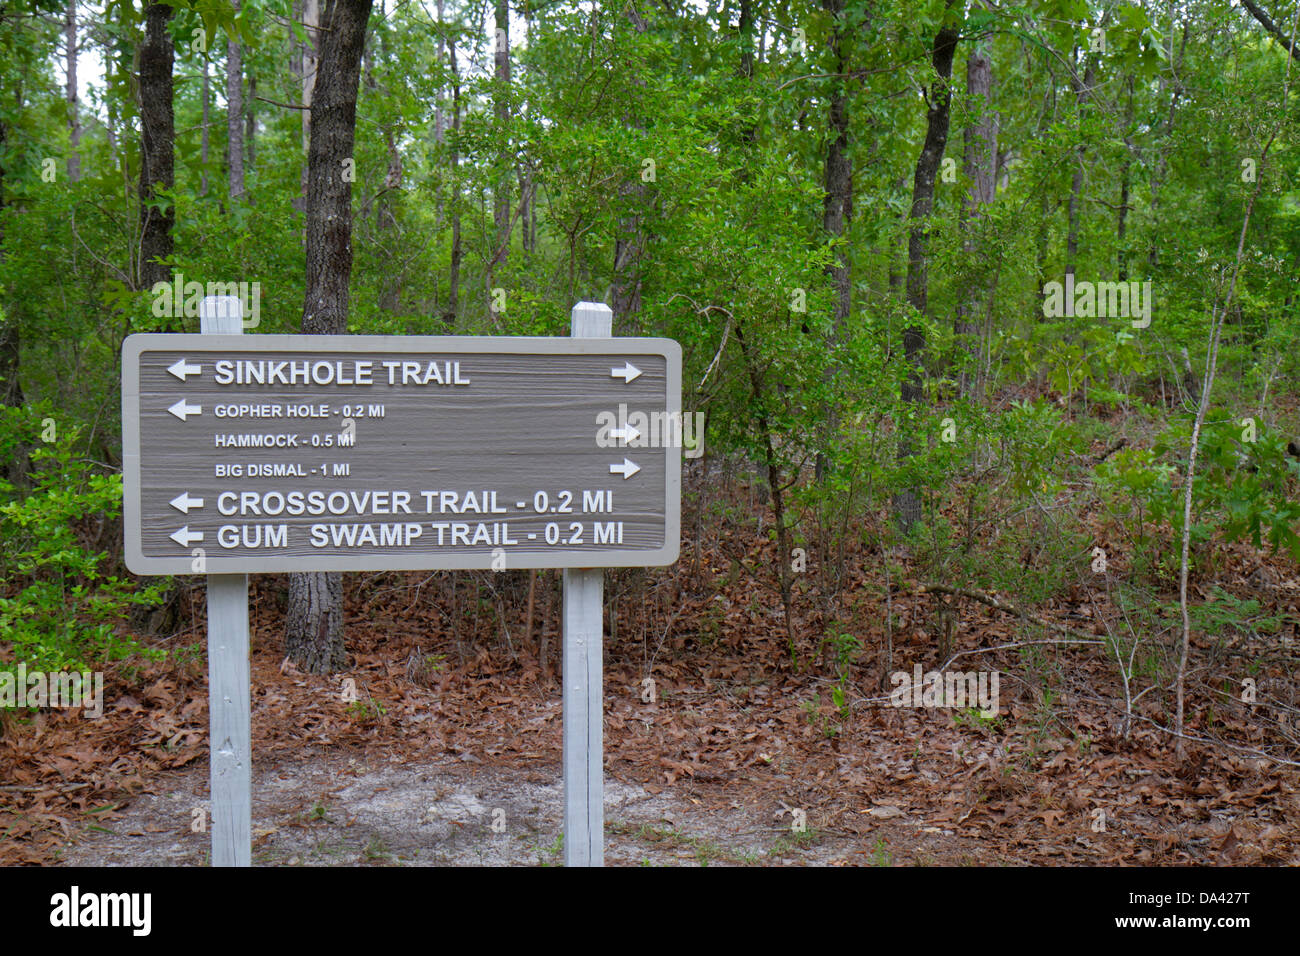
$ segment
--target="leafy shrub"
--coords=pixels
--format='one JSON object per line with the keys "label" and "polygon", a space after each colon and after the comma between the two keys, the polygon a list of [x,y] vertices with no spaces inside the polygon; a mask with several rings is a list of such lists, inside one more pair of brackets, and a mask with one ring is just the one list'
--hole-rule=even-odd
{"label": "leafy shrub", "polygon": [[[1286,453],[1286,438],[1261,429],[1251,440],[1241,440],[1248,430],[1219,412],[1201,431],[1193,496],[1191,539],[1194,552],[1208,544],[1217,530],[1227,542],[1246,539],[1259,548],[1266,538],[1274,551],[1282,550],[1300,561],[1300,502],[1295,501],[1294,486],[1300,475],[1300,463]],[[1125,449],[1097,468],[1098,481],[1113,514],[1148,561],[1156,561],[1163,547],[1155,532],[1164,526],[1172,530],[1171,544],[1182,539],[1185,485],[1174,477],[1185,473],[1191,423],[1182,420],[1165,429],[1150,449]]]}
{"label": "leafy shrub", "polygon": [[132,594],[134,584],[101,570],[107,554],[94,552],[83,522],[94,515],[110,522],[120,514],[122,494],[120,475],[95,473],[93,465],[78,455],[79,429],[58,430],[48,409],[2,408],[0,412],[0,460],[19,461],[26,447],[31,447],[31,489],[26,493],[0,478],[0,641],[8,646],[6,669],[22,661],[32,670],[83,670],[93,663],[122,658],[141,650],[133,640],[116,635],[114,624],[131,604],[155,604],[165,585],[159,582]]}

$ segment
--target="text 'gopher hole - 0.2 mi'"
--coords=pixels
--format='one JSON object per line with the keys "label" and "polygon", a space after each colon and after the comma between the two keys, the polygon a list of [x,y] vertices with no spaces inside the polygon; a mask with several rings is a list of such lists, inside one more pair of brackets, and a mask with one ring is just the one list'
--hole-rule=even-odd
{"label": "text 'gopher hole - 0.2 mi'", "polygon": [[663,566],[678,558],[682,443],[680,346],[669,339],[141,334],[128,337],[123,348],[124,504],[127,566],[140,574],[464,568]]}

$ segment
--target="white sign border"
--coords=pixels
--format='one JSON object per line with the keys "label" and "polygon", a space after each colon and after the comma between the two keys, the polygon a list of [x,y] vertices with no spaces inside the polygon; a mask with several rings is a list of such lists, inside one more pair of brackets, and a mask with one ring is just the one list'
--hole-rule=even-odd
{"label": "white sign border", "polygon": [[[530,355],[601,354],[654,355],[666,358],[667,414],[681,414],[681,347],[674,339],[646,337],[588,338],[527,336],[273,335],[209,335],[182,333],[136,333],[125,338],[122,348],[122,448],[124,547],[126,567],[137,575],[280,573],[305,571],[468,570],[493,568],[493,553],[320,555],[224,556],[206,548],[201,572],[194,570],[189,550],[169,558],[145,557],[141,548],[140,408],[139,369],[142,354],[151,350],[251,353],[266,351],[330,352],[355,351],[410,353],[488,353]],[[613,551],[559,549],[520,556],[524,563],[517,563],[508,550],[506,570],[615,567],[663,567],[675,563],[680,555],[681,449],[655,449],[665,454],[665,539],[663,548]]]}

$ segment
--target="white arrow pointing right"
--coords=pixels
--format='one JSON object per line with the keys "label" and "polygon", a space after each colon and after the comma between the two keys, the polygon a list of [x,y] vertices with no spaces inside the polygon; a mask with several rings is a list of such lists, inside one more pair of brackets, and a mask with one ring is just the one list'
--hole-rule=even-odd
{"label": "white arrow pointing right", "polygon": [[189,545],[203,540],[204,534],[201,532],[193,532],[189,531],[188,526],[184,526],[169,536],[173,540],[183,546],[188,547]]}
{"label": "white arrow pointing right", "polygon": [[625,458],[622,464],[610,464],[610,472],[616,474],[621,474],[624,479],[624,481],[641,470],[640,466]]}
{"label": "white arrow pointing right", "polygon": [[189,374],[201,374],[201,366],[188,364],[183,357],[168,367],[167,371],[180,380],[184,382]]}
{"label": "white arrow pointing right", "polygon": [[181,512],[187,514],[190,508],[202,508],[204,504],[204,499],[190,497],[188,492],[185,492],[170,501],[169,504]]}
{"label": "white arrow pointing right", "polygon": [[189,405],[183,399],[170,406],[167,410],[181,421],[186,421],[188,415],[199,415],[202,411],[202,406],[198,405]]}
{"label": "white arrow pointing right", "polygon": [[611,368],[611,377],[618,377],[623,379],[626,384],[634,380],[643,373],[637,368],[630,363],[625,361],[623,368]]}
{"label": "white arrow pointing right", "polygon": [[638,429],[630,425],[624,428],[613,428],[609,433],[612,438],[629,443],[637,440],[641,435]]}

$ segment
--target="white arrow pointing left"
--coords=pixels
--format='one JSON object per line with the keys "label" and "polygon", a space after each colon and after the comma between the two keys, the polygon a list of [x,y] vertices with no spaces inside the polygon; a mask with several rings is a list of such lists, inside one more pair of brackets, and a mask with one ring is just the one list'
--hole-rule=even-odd
{"label": "white arrow pointing left", "polygon": [[204,534],[201,532],[193,532],[189,531],[188,526],[184,526],[169,536],[173,540],[183,546],[188,547],[189,545],[203,540]]}
{"label": "white arrow pointing left", "polygon": [[186,421],[188,415],[199,415],[202,411],[202,406],[187,404],[183,399],[170,406],[167,410],[176,417],[182,421]]}
{"label": "white arrow pointing left", "polygon": [[167,371],[180,380],[184,382],[189,374],[201,374],[201,366],[188,364],[183,357],[168,367]]}
{"label": "white arrow pointing left", "polygon": [[609,433],[612,438],[626,442],[631,442],[641,438],[641,433],[633,426],[630,425],[624,428],[613,428]]}
{"label": "white arrow pointing left", "polygon": [[202,508],[204,504],[204,499],[190,497],[188,492],[185,492],[170,501],[169,504],[181,512],[187,514],[190,508]]}
{"label": "white arrow pointing left", "polygon": [[625,458],[622,464],[610,464],[610,472],[616,474],[621,474],[624,479],[624,481],[641,470],[640,466]]}

